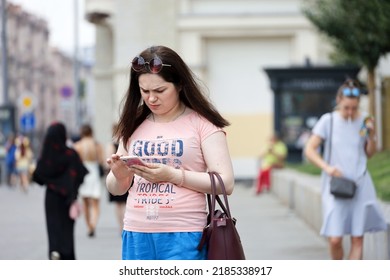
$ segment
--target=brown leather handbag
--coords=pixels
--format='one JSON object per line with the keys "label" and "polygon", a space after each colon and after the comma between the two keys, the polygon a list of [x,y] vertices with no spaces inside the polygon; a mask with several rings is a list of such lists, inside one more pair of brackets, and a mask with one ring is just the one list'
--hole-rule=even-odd
{"label": "brown leather handbag", "polygon": [[[245,260],[245,256],[240,237],[236,228],[236,219],[231,216],[227,195],[223,181],[219,174],[215,172],[209,172],[211,183],[212,194],[207,194],[208,205],[209,213],[207,217],[207,225],[205,226],[201,240],[198,246],[198,250],[202,250],[203,246],[207,246],[207,260]],[[217,178],[222,189],[225,205],[216,193],[216,183],[215,178]],[[216,209],[216,203],[217,201],[221,209]]]}

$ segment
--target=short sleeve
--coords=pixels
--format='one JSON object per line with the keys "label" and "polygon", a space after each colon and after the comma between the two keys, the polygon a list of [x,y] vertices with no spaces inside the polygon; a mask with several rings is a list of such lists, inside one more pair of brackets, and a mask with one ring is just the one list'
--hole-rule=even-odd
{"label": "short sleeve", "polygon": [[221,128],[216,126],[212,123],[203,117],[200,117],[199,120],[199,132],[201,141],[204,141],[206,138],[215,133],[221,131],[225,133],[225,131]]}
{"label": "short sleeve", "polygon": [[312,134],[316,135],[325,140],[328,138],[330,127],[330,121],[331,113],[326,113],[321,117],[315,125],[312,130]]}

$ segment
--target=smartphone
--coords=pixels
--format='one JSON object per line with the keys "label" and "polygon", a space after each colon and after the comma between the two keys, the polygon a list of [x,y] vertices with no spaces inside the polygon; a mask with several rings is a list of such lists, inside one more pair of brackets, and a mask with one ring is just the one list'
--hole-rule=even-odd
{"label": "smartphone", "polygon": [[365,118],[362,124],[361,130],[360,131],[360,135],[363,137],[368,137],[369,135],[370,130],[372,130],[374,126],[374,118],[371,116],[369,116]]}
{"label": "smartphone", "polygon": [[127,164],[127,166],[132,167],[130,166],[137,165],[146,166],[142,159],[136,156],[123,156],[119,158]]}

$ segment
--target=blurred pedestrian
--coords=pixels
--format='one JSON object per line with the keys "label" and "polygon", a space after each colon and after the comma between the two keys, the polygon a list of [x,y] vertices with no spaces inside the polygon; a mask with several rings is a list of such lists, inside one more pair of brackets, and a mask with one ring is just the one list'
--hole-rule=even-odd
{"label": "blurred pedestrian", "polygon": [[30,181],[30,169],[33,162],[33,152],[30,146],[30,141],[28,137],[24,136],[21,136],[16,139],[15,162],[15,166],[18,177],[23,191],[27,192]]}
{"label": "blurred pedestrian", "polygon": [[276,131],[271,137],[267,146],[263,153],[260,157],[261,164],[257,180],[256,194],[260,194],[264,189],[269,191],[271,187],[271,173],[272,169],[278,169],[283,168],[285,164],[285,160],[287,156],[288,152],[287,146],[285,144],[279,137]]}
{"label": "blurred pedestrian", "polygon": [[[357,81],[348,78],[339,88],[336,97],[337,106],[335,111],[324,114],[315,125],[305,148],[305,154],[308,159],[322,170],[322,198],[323,220],[321,234],[328,238],[332,259],[344,259],[344,253],[342,243],[343,236],[349,235],[351,239],[351,244],[348,259],[363,259],[363,237],[366,232],[370,232],[386,230],[387,226],[377,201],[375,189],[371,176],[367,169],[367,159],[374,155],[376,151],[376,133],[374,123],[372,119],[366,127],[364,123],[367,119],[368,114],[359,110],[361,90]],[[349,199],[337,198],[330,193],[330,182],[331,176],[344,177],[354,181],[357,187],[354,197]],[[324,156],[320,156],[318,149],[324,140],[325,142]],[[367,130],[362,133],[363,128]]]}
{"label": "blurred pedestrian", "polygon": [[47,130],[42,147],[42,151],[33,174],[32,179],[38,184],[46,186],[45,199],[45,211],[49,245],[49,259],[53,260],[58,259],[65,259],[63,260],[75,259],[74,238],[74,223],[77,216],[78,204],[77,200],[79,187],[88,171],[84,166],[79,156],[75,150],[66,146],[67,135],[65,126],[61,123],[53,123]]}
{"label": "blurred pedestrian", "polygon": [[[218,172],[224,181],[228,195],[233,192],[234,176],[225,133],[223,128],[230,124],[219,113],[205,95],[189,68],[178,54],[170,48],[162,46],[154,46],[146,49],[133,59],[130,71],[130,82],[116,133],[120,141],[118,151],[106,160],[111,170],[107,176],[107,188],[113,195],[121,195],[129,191],[122,235],[122,259],[206,259],[206,249],[197,250],[206,221],[206,200],[205,193],[211,193],[211,185],[208,171]],[[133,165],[129,167],[120,159],[121,155],[138,156],[144,161],[144,165]],[[222,192],[217,184],[218,192]]]}
{"label": "blurred pedestrian", "polygon": [[[115,214],[118,221],[120,232],[123,230],[123,222],[126,205],[127,198],[128,196],[128,192],[125,193],[121,195],[114,195],[109,192],[108,191],[109,198],[109,202],[114,203],[115,205]],[[107,158],[116,153],[118,149],[119,145],[118,142],[113,139],[113,140],[107,147]],[[114,124],[112,128],[112,132],[114,133],[117,129],[117,124]]]}
{"label": "blurred pedestrian", "polygon": [[16,184],[17,177],[16,162],[15,154],[17,146],[16,145],[16,137],[14,134],[10,134],[7,140],[5,148],[6,150],[6,156],[5,160],[6,166],[6,178],[7,184],[8,186],[12,186]]}
{"label": "blurred pedestrian", "polygon": [[85,124],[81,127],[80,140],[74,143],[73,147],[77,151],[85,166],[89,172],[80,188],[79,193],[83,200],[84,209],[84,213],[88,229],[88,237],[94,237],[100,213],[100,200],[102,193],[102,183],[99,168],[99,164],[104,165],[104,154],[102,146],[94,139],[92,127],[88,124]]}

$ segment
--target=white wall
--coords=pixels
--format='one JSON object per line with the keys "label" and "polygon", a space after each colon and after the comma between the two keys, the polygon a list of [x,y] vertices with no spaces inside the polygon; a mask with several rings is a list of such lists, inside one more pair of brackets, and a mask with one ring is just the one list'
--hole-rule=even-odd
{"label": "white wall", "polygon": [[[291,40],[287,37],[260,37],[256,38],[215,38],[206,40],[205,47],[206,74],[211,98],[219,110],[226,116],[245,115],[249,116],[248,122],[253,122],[254,131],[246,131],[236,145],[240,145],[238,154],[233,154],[232,158],[236,178],[253,178],[257,172],[259,151],[264,150],[262,135],[271,135],[273,131],[269,131],[259,116],[265,114],[272,118],[273,110],[273,94],[269,84],[269,79],[264,71],[264,67],[281,67],[290,65],[291,57]],[[244,151],[249,149],[250,156]],[[264,130],[259,134],[254,132]]]}
{"label": "white wall", "polygon": [[278,67],[288,66],[291,60],[290,41],[288,38],[260,38],[232,38],[212,39],[206,40],[206,56],[207,78],[210,91],[213,100],[218,108],[226,113],[233,114],[244,114],[273,113],[273,93],[269,86],[269,79],[263,69],[265,67]]}

